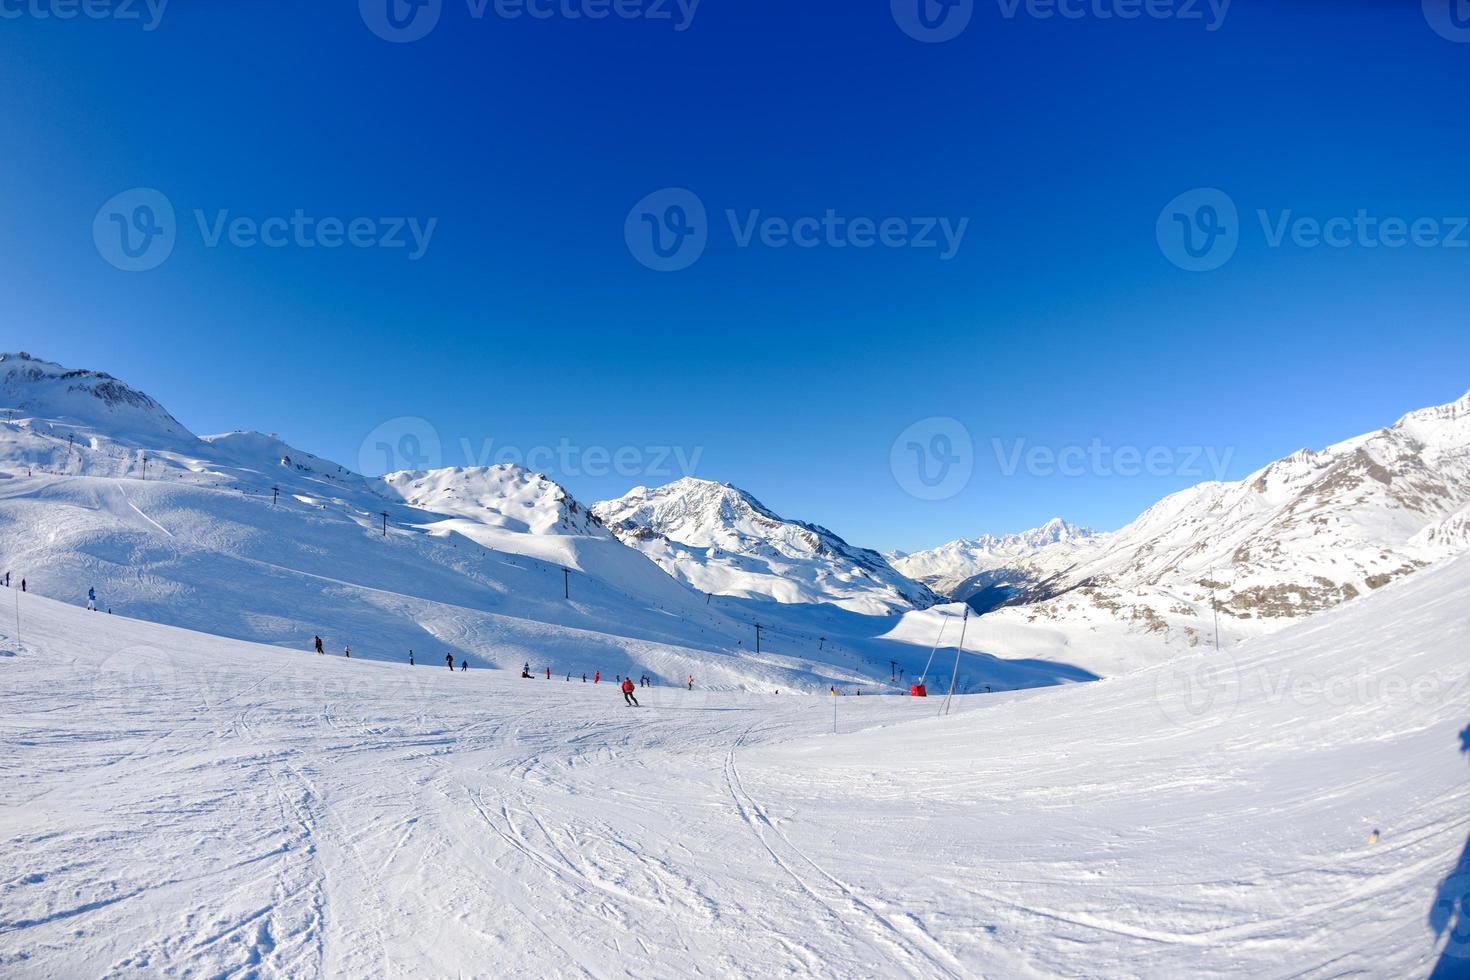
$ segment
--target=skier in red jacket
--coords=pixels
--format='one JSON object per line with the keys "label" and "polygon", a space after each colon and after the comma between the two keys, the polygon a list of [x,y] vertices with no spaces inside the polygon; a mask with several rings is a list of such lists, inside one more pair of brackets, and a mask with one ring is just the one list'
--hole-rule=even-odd
{"label": "skier in red jacket", "polygon": [[600,670],[594,672],[594,676],[593,680],[594,684],[599,683],[600,681]]}
{"label": "skier in red jacket", "polygon": [[634,694],[635,686],[630,678],[625,678],[620,686],[627,705],[632,706],[640,706]]}

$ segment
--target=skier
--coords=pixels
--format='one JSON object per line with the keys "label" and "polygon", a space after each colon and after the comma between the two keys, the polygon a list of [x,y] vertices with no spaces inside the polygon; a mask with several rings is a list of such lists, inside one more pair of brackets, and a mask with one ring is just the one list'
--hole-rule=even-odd
{"label": "skier", "polygon": [[408,652],[408,658],[410,666],[414,666],[414,655],[411,649]]}
{"label": "skier", "polygon": [[586,671],[584,671],[581,678],[584,685],[587,681],[587,676],[585,672]]}
{"label": "skier", "polygon": [[320,655],[324,655],[323,639],[318,635],[314,637],[314,644],[315,652]]}
{"label": "skier", "polygon": [[454,659],[452,653],[446,653],[446,661],[449,669],[452,671],[454,670]]}
{"label": "skier", "polygon": [[635,687],[630,676],[622,681],[621,688],[625,700],[625,704],[631,706],[640,706],[636,698],[633,694]]}
{"label": "skier", "polygon": [[549,666],[545,670],[545,676],[547,680],[551,680],[551,672]]}
{"label": "skier", "polygon": [[26,579],[22,578],[21,587],[23,593],[27,591],[27,584]]}
{"label": "skier", "polygon": [[594,671],[594,676],[593,683],[596,684],[600,682],[600,670]]}
{"label": "skier", "polygon": [[87,602],[87,609],[90,611],[96,611],[96,600],[95,589],[89,586]]}
{"label": "skier", "polygon": [[687,682],[687,686],[688,690],[692,691],[693,679],[692,675],[689,675]]}
{"label": "skier", "polygon": [[345,645],[344,650],[344,656],[348,658],[351,656],[350,651],[350,643],[349,645]]}
{"label": "skier", "polygon": [[[460,668],[461,672],[466,672],[468,667],[467,660],[466,658],[462,658]],[[451,670],[452,668],[452,660],[451,662]]]}

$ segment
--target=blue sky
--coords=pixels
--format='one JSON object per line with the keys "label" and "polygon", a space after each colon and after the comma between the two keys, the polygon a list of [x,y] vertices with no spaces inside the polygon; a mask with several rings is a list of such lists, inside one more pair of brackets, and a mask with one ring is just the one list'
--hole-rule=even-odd
{"label": "blue sky", "polygon": [[[958,37],[925,44],[900,29],[904,1],[815,0],[800,5],[703,0],[691,16],[572,18],[589,0],[558,0],[550,18],[512,17],[451,0],[422,40],[389,44],[366,26],[387,4],[181,3],[136,19],[57,18],[47,0],[28,0],[1,20],[0,255],[5,271],[0,346],[117,374],[155,395],[195,432],[254,427],[355,467],[381,443],[450,466],[548,446],[543,468],[588,500],[693,472],[746,487],[781,513],[826,524],[855,542],[888,550],[1034,526],[1054,515],[1110,529],[1166,493],[1217,474],[1236,479],[1268,460],[1387,424],[1411,408],[1455,399],[1470,386],[1466,288],[1470,235],[1453,219],[1470,214],[1469,36],[1433,28],[1417,4],[1238,0],[1227,9],[1159,0],[1169,17],[1108,18],[1129,0],[1090,0],[1077,17],[1036,17],[1050,8],[981,0]],[[131,221],[138,187],[156,189],[174,210],[173,249],[154,269],[127,272],[109,261],[107,201]],[[664,188],[687,188],[705,211],[702,254],[680,271],[653,271],[624,227],[669,220]],[[779,226],[740,242],[751,221],[823,219],[892,223],[894,243],[921,237],[927,225],[965,229],[954,251],[826,238],[782,248]],[[1217,188],[1237,211],[1213,271],[1185,271],[1169,227],[1203,236],[1210,227],[1195,188]],[[405,218],[432,232],[423,247],[323,247],[318,220],[359,221],[363,241],[408,241]],[[299,210],[315,230],[278,248],[251,243],[250,228],[278,229]],[[1384,245],[1384,220],[1420,223],[1417,244]],[[1341,245],[1318,244],[1301,219],[1336,223]],[[242,217],[243,232],[210,243],[211,230]]]}

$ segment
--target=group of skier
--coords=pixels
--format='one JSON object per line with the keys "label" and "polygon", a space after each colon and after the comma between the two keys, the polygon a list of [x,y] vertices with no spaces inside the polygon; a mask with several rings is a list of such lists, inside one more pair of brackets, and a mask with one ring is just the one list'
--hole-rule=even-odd
{"label": "group of skier", "polygon": [[[313,647],[316,654],[325,656],[324,641],[318,634],[313,637]],[[445,661],[448,669],[452,671],[456,670],[454,654],[446,652]],[[468,659],[460,659],[458,670],[466,673],[468,669]],[[408,652],[408,662],[411,667],[416,664],[414,652],[411,648]],[[348,644],[344,645],[343,656],[351,659],[351,648]]]}

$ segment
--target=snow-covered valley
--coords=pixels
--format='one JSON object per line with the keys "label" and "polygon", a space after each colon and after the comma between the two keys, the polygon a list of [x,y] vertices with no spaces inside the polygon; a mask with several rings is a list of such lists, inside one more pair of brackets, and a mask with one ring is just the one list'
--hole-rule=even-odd
{"label": "snow-covered valley", "polygon": [[[588,507],[546,476],[508,465],[364,476],[261,432],[196,437],[151,398],[108,376],[8,354],[0,359],[0,576],[0,628],[5,790],[0,810],[0,974],[30,977],[643,976],[1463,976],[1470,967],[1470,806],[1470,539],[1465,536],[1469,401],[1413,414],[1390,429],[1166,499],[1123,530],[1097,535],[1058,521],[1028,535],[974,539],[890,561],[812,524],[780,518],[737,487],[691,479]],[[943,578],[1018,590],[1001,610],[978,617],[930,592]],[[1300,581],[1332,598],[1262,606],[1259,595]],[[920,677],[956,699],[895,697]],[[636,709],[615,688],[623,676],[638,678]],[[1215,604],[1222,615],[1220,651],[1207,630]]]}

